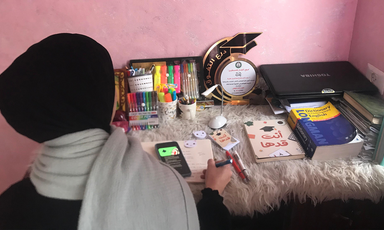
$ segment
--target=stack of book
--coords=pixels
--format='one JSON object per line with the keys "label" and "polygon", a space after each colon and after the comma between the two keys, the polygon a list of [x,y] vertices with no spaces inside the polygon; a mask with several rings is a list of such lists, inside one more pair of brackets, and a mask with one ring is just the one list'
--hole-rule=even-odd
{"label": "stack of book", "polygon": [[365,140],[364,146],[364,150],[373,152],[373,161],[374,161],[382,165],[384,164],[383,158],[384,158],[384,139],[382,124],[383,119],[384,115],[384,101],[380,98],[360,93],[346,91],[341,99],[336,99],[340,103],[335,104],[336,108],[356,127],[363,136]]}
{"label": "stack of book", "polygon": [[380,130],[379,136],[378,137],[376,146],[375,151],[373,155],[373,161],[383,166],[384,166],[384,137],[383,130],[384,126],[382,126]]}
{"label": "stack of book", "polygon": [[294,133],[299,141],[305,152],[306,157],[316,160],[330,160],[340,158],[356,157],[360,152],[363,145],[363,139],[358,135],[355,127],[333,106],[329,101],[326,105],[316,108],[292,109],[288,118],[288,122]]}

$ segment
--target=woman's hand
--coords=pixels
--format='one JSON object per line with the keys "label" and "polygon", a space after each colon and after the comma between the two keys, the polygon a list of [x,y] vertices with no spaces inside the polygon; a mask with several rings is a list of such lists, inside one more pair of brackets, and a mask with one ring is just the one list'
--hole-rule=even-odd
{"label": "woman's hand", "polygon": [[213,190],[218,190],[218,191],[221,196],[226,186],[230,181],[232,176],[231,165],[229,164],[220,167],[216,167],[215,165],[215,161],[213,159],[209,159],[207,163],[207,169],[203,171],[203,176],[202,174],[200,178],[205,179],[205,186],[206,188],[210,188]]}

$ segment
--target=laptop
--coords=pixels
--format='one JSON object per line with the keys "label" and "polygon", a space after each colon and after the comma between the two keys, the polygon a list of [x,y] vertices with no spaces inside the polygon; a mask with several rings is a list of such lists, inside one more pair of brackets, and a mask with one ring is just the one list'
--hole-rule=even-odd
{"label": "laptop", "polygon": [[293,99],[316,98],[321,98],[333,96],[341,96],[344,91],[349,91],[373,94],[379,90],[375,86],[348,61],[338,61],[336,62],[325,62],[303,63],[281,64],[274,64],[262,65],[259,67],[261,75],[263,76],[272,93],[279,99]]}

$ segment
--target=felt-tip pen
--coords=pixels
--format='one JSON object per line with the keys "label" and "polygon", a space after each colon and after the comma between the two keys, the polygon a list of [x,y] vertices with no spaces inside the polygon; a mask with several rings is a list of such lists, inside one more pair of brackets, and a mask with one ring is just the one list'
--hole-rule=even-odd
{"label": "felt-tip pen", "polygon": [[216,167],[220,167],[225,165],[230,164],[232,163],[232,159],[227,159],[227,160],[219,162],[218,161],[215,165]]}

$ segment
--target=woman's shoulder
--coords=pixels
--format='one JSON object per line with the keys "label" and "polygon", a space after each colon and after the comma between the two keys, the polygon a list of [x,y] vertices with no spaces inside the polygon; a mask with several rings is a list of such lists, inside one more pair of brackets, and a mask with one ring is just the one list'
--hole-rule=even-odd
{"label": "woman's shoulder", "polygon": [[24,179],[12,185],[0,195],[0,204],[8,199],[10,199],[15,196],[23,194],[32,193],[36,192],[36,190],[31,181],[30,178],[24,178]]}

